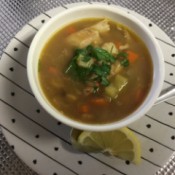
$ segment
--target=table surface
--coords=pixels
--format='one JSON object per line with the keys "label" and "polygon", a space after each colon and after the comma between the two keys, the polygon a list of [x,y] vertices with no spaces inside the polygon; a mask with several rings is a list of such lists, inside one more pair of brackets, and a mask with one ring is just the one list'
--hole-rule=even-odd
{"label": "table surface", "polygon": [[[49,10],[58,6],[63,6],[69,3],[78,2],[83,2],[80,0],[5,0],[0,0],[0,56],[2,55],[3,51],[6,47],[14,35],[28,22],[43,12]],[[84,2],[105,2],[118,5],[133,10],[142,15],[148,18],[160,27],[170,38],[175,43],[175,1],[173,0],[128,0],[100,0],[96,1],[90,0],[84,0]],[[28,175],[33,174],[31,175],[37,174],[34,172],[17,157],[13,151],[13,147],[8,144],[0,128],[0,174],[5,175],[12,175],[10,174],[18,175],[22,174],[23,175]],[[156,174],[162,175],[163,174],[175,174],[175,159],[173,155],[172,156],[167,164],[159,170]]]}

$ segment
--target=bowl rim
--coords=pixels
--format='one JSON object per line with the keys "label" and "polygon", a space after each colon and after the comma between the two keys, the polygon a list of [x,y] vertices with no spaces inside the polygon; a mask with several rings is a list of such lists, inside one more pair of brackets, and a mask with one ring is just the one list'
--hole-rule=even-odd
{"label": "bowl rim", "polygon": [[[127,13],[127,12],[120,8],[119,7],[107,6],[103,4],[90,4],[86,5],[82,5],[77,7],[73,7],[62,12],[61,12],[53,17],[45,24],[40,29],[35,36],[30,46],[27,59],[27,74],[30,86],[36,98],[44,109],[53,117],[58,120],[65,124],[74,128],[85,130],[96,131],[107,131],[117,129],[128,125],[139,119],[151,108],[158,97],[161,91],[163,85],[164,75],[165,70],[164,69],[164,63],[163,54],[159,45],[154,36],[148,28],[142,22],[132,15]],[[159,59],[158,61],[160,67],[158,71],[160,75],[159,76],[159,80],[157,80],[157,77],[152,77],[158,81],[158,84],[154,90],[152,94],[151,100],[147,99],[150,92],[148,93],[146,98],[142,104],[132,113],[126,117],[118,121],[110,123],[102,124],[86,124],[72,119],[66,116],[63,116],[58,109],[54,110],[52,105],[49,106],[43,98],[41,94],[39,91],[34,79],[33,66],[32,62],[33,64],[34,53],[38,43],[38,40],[44,35],[48,28],[50,28],[52,24],[56,22],[60,18],[75,12],[78,10],[91,10],[89,9],[104,10],[111,12],[111,11],[116,14],[119,14],[130,20],[132,22],[137,26],[141,27],[142,30],[149,36],[149,40],[154,44],[156,50],[155,51],[156,54]],[[139,110],[138,109],[142,108],[142,110],[137,111]],[[134,113],[137,112],[137,114]],[[152,88],[153,84],[151,87]],[[144,103],[147,102],[146,104]]]}

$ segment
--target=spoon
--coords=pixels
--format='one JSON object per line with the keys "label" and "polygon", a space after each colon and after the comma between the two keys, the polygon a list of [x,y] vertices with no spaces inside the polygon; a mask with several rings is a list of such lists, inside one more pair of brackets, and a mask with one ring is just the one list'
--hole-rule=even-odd
{"label": "spoon", "polygon": [[172,90],[170,90],[167,92],[166,92],[159,96],[154,105],[156,105],[166,100],[168,100],[174,97],[175,97],[175,88],[174,87],[170,89]]}

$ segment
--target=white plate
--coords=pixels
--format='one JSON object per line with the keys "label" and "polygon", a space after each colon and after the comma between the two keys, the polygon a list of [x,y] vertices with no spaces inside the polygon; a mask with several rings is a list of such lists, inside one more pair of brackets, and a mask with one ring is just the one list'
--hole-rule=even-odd
{"label": "white plate", "polygon": [[[100,175],[141,175],[149,175],[153,174],[167,162],[175,149],[175,98],[153,107],[142,119],[129,126],[129,128],[135,132],[140,140],[142,145],[142,163],[138,166],[113,157],[108,157],[101,154],[87,154],[78,152],[73,149],[70,143],[69,136],[70,128],[60,123],[47,114],[38,103],[32,93],[28,83],[26,72],[26,61],[28,49],[32,40],[38,29],[54,15],[74,6],[86,4],[84,3],[76,3],[65,6],[61,6],[42,14],[24,26],[20,32],[12,39],[1,58],[0,65],[1,76],[0,77],[0,96],[1,100],[0,105],[0,109],[1,113],[0,122],[3,132],[10,145],[13,145],[15,153],[29,166],[38,173],[44,175],[53,175],[62,174],[69,175],[76,174],[87,175],[91,174]],[[171,88],[175,85],[175,62],[174,51],[175,45],[163,31],[151,21],[140,15],[130,10],[124,9],[131,15],[135,16],[148,26],[155,36],[164,52],[166,75],[163,90]]]}

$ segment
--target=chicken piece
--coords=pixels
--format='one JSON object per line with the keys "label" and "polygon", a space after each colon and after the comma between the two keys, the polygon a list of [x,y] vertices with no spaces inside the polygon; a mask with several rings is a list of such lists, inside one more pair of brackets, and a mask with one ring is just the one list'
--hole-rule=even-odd
{"label": "chicken piece", "polygon": [[83,48],[91,44],[98,45],[102,42],[102,40],[100,36],[100,34],[106,32],[110,30],[110,27],[107,20],[106,19],[102,21],[101,21],[98,23],[89,27],[83,29],[70,35],[67,37],[67,41],[72,45],[79,48]]}
{"label": "chicken piece", "polygon": [[106,42],[108,43],[104,43],[102,47],[102,48],[114,56],[116,56],[118,54],[118,50],[113,42]]}
{"label": "chicken piece", "polygon": [[128,42],[129,41],[131,40],[131,37],[128,31],[126,30],[124,30],[124,36]]}
{"label": "chicken piece", "polygon": [[102,41],[98,31],[90,29],[91,28],[86,28],[84,29],[79,31],[68,36],[67,40],[69,43],[70,44],[74,46],[79,48],[83,48],[91,44],[97,45],[101,43]]}
{"label": "chicken piece", "polygon": [[129,44],[127,44],[119,46],[119,50],[125,50],[129,48]]}
{"label": "chicken piece", "polygon": [[109,77],[110,78],[119,73],[123,68],[120,63],[121,62],[117,61],[111,66],[111,69]]}
{"label": "chicken piece", "polygon": [[128,31],[123,27],[119,25],[116,26],[117,30],[119,30],[120,31],[126,40],[126,41],[130,41],[131,39],[131,37]]}
{"label": "chicken piece", "polygon": [[101,21],[94,25],[90,27],[90,28],[95,30],[99,32],[100,34],[103,33],[108,32],[110,29],[110,25],[109,27],[108,20],[107,19],[103,19],[105,20]]}

